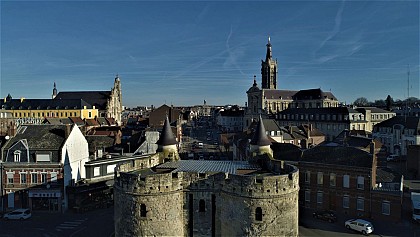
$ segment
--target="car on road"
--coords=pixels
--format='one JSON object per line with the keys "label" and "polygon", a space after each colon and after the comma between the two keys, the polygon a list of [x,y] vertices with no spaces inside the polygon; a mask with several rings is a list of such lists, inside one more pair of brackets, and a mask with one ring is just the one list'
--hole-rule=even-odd
{"label": "car on road", "polygon": [[367,235],[373,232],[374,229],[372,223],[368,221],[361,219],[350,219],[345,222],[345,227],[350,230],[355,230],[360,232],[365,235]]}
{"label": "car on road", "polygon": [[397,155],[390,155],[385,159],[388,161],[399,161],[400,159],[401,158]]}
{"label": "car on road", "polygon": [[10,212],[4,215],[3,218],[6,220],[22,220],[27,219],[31,217],[31,211],[28,209],[17,209],[15,210]]}
{"label": "car on road", "polygon": [[313,212],[313,216],[314,218],[323,220],[327,221],[331,223],[336,222],[337,218],[337,217],[334,212],[326,210],[322,210],[324,211],[317,211]]}

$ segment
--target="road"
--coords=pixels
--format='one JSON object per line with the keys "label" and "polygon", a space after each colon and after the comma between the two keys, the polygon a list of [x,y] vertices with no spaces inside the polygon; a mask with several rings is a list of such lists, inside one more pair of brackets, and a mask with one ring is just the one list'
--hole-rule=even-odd
{"label": "road", "polygon": [[82,237],[89,236],[94,237],[98,236],[105,237],[113,236],[114,232],[114,214],[113,207],[96,210],[79,214],[73,213],[67,213],[63,214],[59,213],[34,213],[30,219],[26,220],[10,220],[8,221],[1,219],[0,224],[0,237],[25,237],[29,236],[34,237]]}

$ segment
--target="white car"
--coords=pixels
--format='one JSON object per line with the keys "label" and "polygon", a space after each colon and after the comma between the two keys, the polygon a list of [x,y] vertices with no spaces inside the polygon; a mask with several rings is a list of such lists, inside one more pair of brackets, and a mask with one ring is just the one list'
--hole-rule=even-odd
{"label": "white car", "polygon": [[350,229],[358,231],[365,235],[367,235],[373,232],[374,229],[372,223],[368,221],[361,219],[350,219],[352,220],[347,220],[345,223],[345,227],[348,229]]}
{"label": "white car", "polygon": [[18,220],[22,220],[27,219],[31,217],[31,211],[28,209],[17,209],[4,215],[4,219],[7,220],[11,220],[13,219]]}
{"label": "white car", "polygon": [[398,161],[399,160],[399,156],[397,155],[390,155],[385,159],[388,161]]}

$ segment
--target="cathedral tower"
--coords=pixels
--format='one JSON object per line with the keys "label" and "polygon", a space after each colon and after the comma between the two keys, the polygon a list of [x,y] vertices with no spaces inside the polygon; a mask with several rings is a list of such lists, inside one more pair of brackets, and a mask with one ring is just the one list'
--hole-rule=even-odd
{"label": "cathedral tower", "polygon": [[273,60],[272,57],[272,52],[270,40],[269,36],[267,46],[266,58],[264,62],[262,59],[261,65],[262,85],[262,89],[277,89],[277,60]]}

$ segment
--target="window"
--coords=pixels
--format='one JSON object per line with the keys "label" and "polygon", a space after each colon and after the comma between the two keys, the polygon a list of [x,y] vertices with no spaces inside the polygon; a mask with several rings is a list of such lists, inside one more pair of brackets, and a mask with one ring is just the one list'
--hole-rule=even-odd
{"label": "window", "polygon": [[145,204],[141,204],[140,207],[140,217],[146,217],[147,212],[146,207],[146,205]]}
{"label": "window", "polygon": [[20,176],[21,180],[21,184],[26,184],[27,182],[26,177],[27,179],[26,174],[27,173],[21,173]]}
{"label": "window", "polygon": [[31,173],[31,181],[33,184],[37,184],[38,182],[38,174],[36,173]]}
{"label": "window", "polygon": [[21,152],[22,151],[15,151],[14,154],[14,162],[20,162]]}
{"label": "window", "polygon": [[357,200],[357,210],[362,211],[364,211],[364,198],[360,197],[358,197]]}
{"label": "window", "polygon": [[205,212],[205,200],[201,199],[200,198],[199,205],[199,212]]}
{"label": "window", "polygon": [[305,202],[310,202],[310,190],[305,190]]}
{"label": "window", "polygon": [[362,176],[358,176],[357,179],[357,189],[362,189],[363,191],[364,187],[364,177]]}
{"label": "window", "polygon": [[93,176],[99,176],[100,174],[100,167],[94,167],[94,172]]}
{"label": "window", "polygon": [[332,173],[330,175],[330,186],[336,186],[336,174]]}
{"label": "window", "polygon": [[255,217],[256,221],[262,221],[262,209],[261,207],[257,207],[255,213]]}
{"label": "window", "polygon": [[344,195],[343,198],[343,208],[349,208],[349,196],[348,195]]}
{"label": "window", "polygon": [[112,165],[108,165],[107,168],[107,174],[112,173],[114,173],[114,170],[116,166],[116,164]]}
{"label": "window", "polygon": [[386,215],[390,215],[390,203],[389,201],[385,201],[383,202],[382,203],[382,214]]}
{"label": "window", "polygon": [[14,173],[7,173],[7,183],[9,184],[13,184],[14,182]]}
{"label": "window", "polygon": [[349,188],[349,175],[344,175],[343,178],[343,187],[345,188]]}
{"label": "window", "polygon": [[88,117],[91,118],[92,116],[92,112],[88,112]]}
{"label": "window", "polygon": [[317,202],[318,204],[322,204],[323,200],[323,192],[317,192]]}
{"label": "window", "polygon": [[322,172],[318,172],[317,175],[317,184],[319,185],[323,185],[323,173]]}
{"label": "window", "polygon": [[41,173],[41,183],[47,183],[47,173]]}
{"label": "window", "polygon": [[50,160],[50,154],[36,154],[36,161],[39,162],[49,162]]}
{"label": "window", "polygon": [[305,183],[310,183],[310,171],[306,171],[305,174]]}
{"label": "window", "polygon": [[57,172],[50,172],[51,176],[51,182],[57,182]]}

